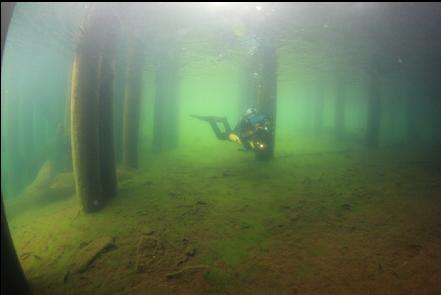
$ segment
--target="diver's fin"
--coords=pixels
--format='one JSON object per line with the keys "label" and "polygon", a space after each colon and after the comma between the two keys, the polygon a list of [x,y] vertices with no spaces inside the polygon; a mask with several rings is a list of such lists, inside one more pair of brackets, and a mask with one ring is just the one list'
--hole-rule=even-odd
{"label": "diver's fin", "polygon": [[209,116],[203,116],[191,114],[190,116],[200,120],[207,121],[209,121],[211,117]]}
{"label": "diver's fin", "polygon": [[222,121],[226,118],[222,117],[212,116],[203,116],[191,114],[190,116],[200,120],[206,121],[208,122],[212,121],[216,122],[218,121]]}
{"label": "diver's fin", "polygon": [[[231,129],[227,121],[226,117],[206,116],[205,116],[193,115],[193,114],[189,116],[191,116],[197,119],[208,122],[216,136],[219,140],[226,140],[228,139],[228,135],[231,133]],[[223,124],[224,129],[225,130],[221,131],[218,125],[219,124]]]}

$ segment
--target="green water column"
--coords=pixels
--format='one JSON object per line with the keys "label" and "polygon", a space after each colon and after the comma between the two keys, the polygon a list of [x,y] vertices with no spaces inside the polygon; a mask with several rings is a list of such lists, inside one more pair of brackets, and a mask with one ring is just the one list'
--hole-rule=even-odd
{"label": "green water column", "polygon": [[377,71],[371,70],[370,73],[370,77],[368,89],[369,92],[368,97],[368,103],[367,112],[368,110],[367,118],[365,138],[365,145],[372,147],[377,147],[379,142],[381,111],[380,82]]}
{"label": "green water column", "polygon": [[127,69],[128,67],[127,62],[128,56],[127,51],[128,41],[127,34],[120,34],[119,37],[120,42],[115,49],[116,60],[115,61],[115,74],[114,81],[115,79],[114,96],[114,130],[115,148],[115,152],[117,163],[122,163],[123,159],[122,155],[123,153],[123,149],[122,145],[123,141],[123,115],[125,94],[127,75]]}
{"label": "green water column", "polygon": [[270,160],[274,158],[275,137],[277,116],[277,47],[275,38],[270,34],[266,34],[262,41],[260,51],[261,49],[261,82],[257,102],[257,107],[258,111],[267,115],[273,119],[274,131],[269,148],[267,153],[256,154],[256,160]]}
{"label": "green water column", "polygon": [[160,51],[157,55],[155,67],[156,79],[156,92],[154,104],[153,149],[157,151],[168,150],[176,147],[178,143],[178,127],[179,105],[179,58],[175,42],[162,42]]}
{"label": "green water column", "polygon": [[113,140],[109,134],[113,132],[111,112],[113,79],[111,61],[112,59],[107,38],[111,38],[109,34],[114,14],[113,5],[95,4],[90,7],[81,31],[82,31],[77,46],[75,58],[73,65],[71,85],[71,140],[73,168],[77,194],[85,212],[92,212],[100,209],[108,198],[113,197],[116,192],[116,182],[113,149]]}
{"label": "green water column", "polygon": [[240,94],[238,102],[239,112],[238,111],[239,116],[238,120],[241,119],[247,109],[251,107],[256,107],[256,98],[258,94],[258,88],[260,72],[257,59],[255,54],[247,57],[244,62],[241,74],[241,83],[239,84],[239,88]]}
{"label": "green water column", "polygon": [[123,107],[123,113],[122,124],[123,122],[122,135],[123,141],[122,148],[123,167],[133,169],[138,168],[138,152],[139,130],[140,113],[141,105],[141,100],[143,88],[143,77],[145,56],[145,52],[143,43],[133,37],[128,48],[128,54],[127,69]]}
{"label": "green water column", "polygon": [[340,74],[337,79],[336,86],[335,109],[335,136],[337,140],[341,140],[344,136],[345,132],[345,114],[346,92],[346,85],[344,79]]}
{"label": "green water column", "polygon": [[113,112],[114,84],[115,69],[114,67],[115,51],[114,53],[116,34],[111,34],[117,30],[113,27],[115,23],[106,23],[107,28],[111,33],[103,35],[103,49],[101,64],[101,71],[99,95],[99,125],[100,163],[100,171],[102,186],[102,192],[105,198],[113,198],[117,192],[116,170],[113,124]]}
{"label": "green water column", "polygon": [[315,92],[314,109],[314,119],[313,123],[314,129],[314,134],[317,135],[321,135],[323,131],[323,124],[324,102],[324,91],[322,83],[322,81],[317,81],[318,85],[316,88]]}
{"label": "green water column", "polygon": [[312,128],[313,108],[313,91],[312,87],[307,86],[305,92],[303,102],[303,107],[304,105],[302,118],[303,124],[302,122],[303,131],[307,134],[311,134],[312,132]]}

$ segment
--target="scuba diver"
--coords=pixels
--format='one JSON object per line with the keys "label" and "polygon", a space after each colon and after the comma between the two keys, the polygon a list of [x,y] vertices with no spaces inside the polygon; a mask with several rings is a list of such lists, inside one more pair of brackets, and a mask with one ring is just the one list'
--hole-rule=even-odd
{"label": "scuba diver", "polygon": [[[259,114],[255,108],[249,108],[234,129],[231,129],[226,117],[206,116],[191,115],[192,117],[209,122],[212,129],[216,136],[220,140],[227,140],[242,145],[245,151],[253,150],[256,154],[256,156],[265,154],[271,151],[273,132],[272,121],[270,117],[262,114]],[[220,130],[218,123],[223,125],[223,131]]]}

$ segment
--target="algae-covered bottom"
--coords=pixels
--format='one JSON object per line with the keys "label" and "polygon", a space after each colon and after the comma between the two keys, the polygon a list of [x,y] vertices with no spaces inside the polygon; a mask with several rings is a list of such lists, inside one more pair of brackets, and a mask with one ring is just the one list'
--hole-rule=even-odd
{"label": "algae-covered bottom", "polygon": [[99,213],[85,215],[80,211],[77,200],[72,197],[34,208],[10,219],[13,237],[22,264],[35,294],[441,294],[441,173],[438,162],[426,154],[420,157],[413,153],[386,149],[371,151],[359,147],[312,141],[298,144],[278,143],[278,156],[273,162],[255,162],[251,154],[236,151],[234,146],[226,144],[218,148],[183,149],[173,152],[145,156],[145,169],[136,172],[118,171],[120,195]]}

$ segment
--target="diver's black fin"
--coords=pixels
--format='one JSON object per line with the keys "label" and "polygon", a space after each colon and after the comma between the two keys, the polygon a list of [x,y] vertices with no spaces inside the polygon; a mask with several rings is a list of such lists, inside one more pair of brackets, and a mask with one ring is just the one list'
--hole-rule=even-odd
{"label": "diver's black fin", "polygon": [[213,117],[207,116],[203,116],[191,114],[190,116],[200,120],[207,121],[208,121]]}
{"label": "diver's black fin", "polygon": [[225,120],[225,118],[224,117],[212,116],[203,116],[191,114],[190,116],[200,120],[209,122],[212,121],[216,122]]}
{"label": "diver's black fin", "polygon": [[[227,140],[229,135],[232,131],[230,127],[226,118],[227,117],[206,116],[205,116],[193,115],[193,114],[189,116],[191,116],[197,119],[208,122],[216,136],[219,140]],[[223,124],[224,130],[225,131],[221,131],[218,125],[219,124]]]}

